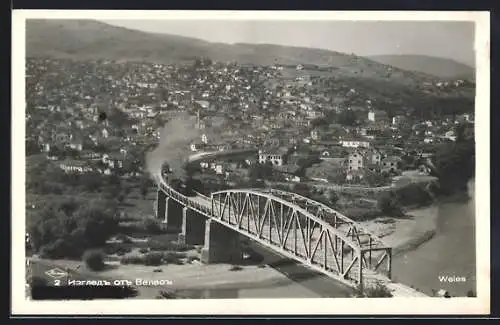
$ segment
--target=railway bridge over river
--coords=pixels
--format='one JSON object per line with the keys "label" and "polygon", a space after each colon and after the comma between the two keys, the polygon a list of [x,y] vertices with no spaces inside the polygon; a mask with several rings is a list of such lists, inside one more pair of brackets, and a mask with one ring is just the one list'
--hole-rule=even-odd
{"label": "railway bridge over river", "polygon": [[367,231],[354,221],[325,205],[294,193],[271,189],[231,189],[212,193],[209,197],[198,193],[194,196],[186,196],[170,187],[159,174],[157,180],[158,189],[157,193],[156,214],[171,229],[178,229],[180,240],[187,244],[203,245],[202,262],[207,263],[229,262],[242,257],[239,236],[243,235],[280,254],[303,264],[351,287],[362,287],[372,280],[390,282],[392,251],[381,239]]}

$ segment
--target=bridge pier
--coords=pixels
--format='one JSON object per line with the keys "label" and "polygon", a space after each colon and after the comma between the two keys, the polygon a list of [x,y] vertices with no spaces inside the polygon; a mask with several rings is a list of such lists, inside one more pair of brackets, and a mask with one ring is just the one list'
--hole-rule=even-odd
{"label": "bridge pier", "polygon": [[239,234],[235,231],[224,226],[212,220],[208,219],[205,226],[205,239],[204,246],[201,253],[201,261],[204,263],[216,263],[239,262],[242,258],[242,252],[239,240]]}
{"label": "bridge pier", "polygon": [[205,234],[206,217],[194,210],[190,209],[187,207],[183,207],[182,212],[182,220],[181,233],[179,233],[178,238],[179,243],[191,245],[199,245],[204,244]]}
{"label": "bridge pier", "polygon": [[181,205],[174,200],[168,197],[166,193],[161,190],[157,190],[156,209],[156,218],[160,220],[165,224],[166,224],[167,230],[179,230],[182,224]]}

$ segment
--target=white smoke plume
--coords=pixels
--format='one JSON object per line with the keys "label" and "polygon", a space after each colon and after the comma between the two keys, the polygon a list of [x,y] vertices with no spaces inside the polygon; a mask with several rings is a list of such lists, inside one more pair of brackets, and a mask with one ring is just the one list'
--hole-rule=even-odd
{"label": "white smoke plume", "polygon": [[188,115],[181,115],[169,120],[160,131],[160,141],[157,147],[153,151],[146,153],[146,168],[150,175],[153,179],[157,176],[161,174],[161,167],[166,161],[176,175],[183,175],[182,165],[189,155],[189,147],[192,142],[200,138],[200,131],[195,128],[195,118]]}

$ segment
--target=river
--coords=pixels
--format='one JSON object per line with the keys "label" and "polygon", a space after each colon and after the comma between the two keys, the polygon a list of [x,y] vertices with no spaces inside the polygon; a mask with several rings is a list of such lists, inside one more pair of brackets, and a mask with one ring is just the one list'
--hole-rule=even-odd
{"label": "river", "polygon": [[[446,289],[452,296],[466,296],[468,290],[476,291],[476,274],[475,231],[475,209],[474,190],[470,185],[469,199],[442,203],[438,204],[436,210],[438,214],[437,218],[436,233],[434,237],[417,248],[395,257],[393,264],[393,276],[394,280],[410,285],[427,294],[432,294],[432,290]],[[445,277],[457,277],[459,281],[450,282],[441,280]]]}
{"label": "river", "polygon": [[[446,289],[452,296],[466,296],[469,289],[476,293],[475,264],[475,206],[473,188],[469,187],[469,199],[458,200],[436,203],[436,209],[425,209],[437,214],[436,235],[415,249],[396,255],[393,260],[393,280],[413,287],[427,294],[432,295],[434,290]],[[349,297],[352,291],[344,286],[324,276],[295,263],[286,263],[282,265],[270,265],[290,279],[290,283],[284,285],[252,288],[213,289],[200,291],[191,291],[190,297],[218,298],[292,298]],[[261,254],[269,257],[275,254],[253,244],[254,249]],[[442,280],[445,276],[457,280],[452,282]],[[293,276],[298,273],[307,274],[299,279]]]}

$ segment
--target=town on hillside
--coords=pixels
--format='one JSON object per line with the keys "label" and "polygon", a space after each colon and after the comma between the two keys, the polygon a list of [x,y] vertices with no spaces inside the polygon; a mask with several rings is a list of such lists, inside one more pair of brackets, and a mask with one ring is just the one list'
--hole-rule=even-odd
{"label": "town on hillside", "polygon": [[[26,139],[27,156],[43,154],[66,173],[117,175],[125,178],[144,174],[144,153],[158,143],[162,126],[179,112],[187,112],[196,118],[195,126],[203,135],[185,147],[187,155],[200,151],[257,148],[260,154],[242,161],[202,164],[203,173],[220,175],[225,181],[235,184],[246,180],[252,165],[269,163],[273,165],[272,182],[298,182],[372,187],[389,185],[406,175],[430,175],[432,167],[432,157],[439,144],[456,141],[458,128],[465,125],[468,131],[473,131],[474,112],[462,109],[463,113],[442,111],[424,118],[413,110],[401,108],[395,115],[394,104],[387,105],[363,90],[304,69],[304,65],[288,66],[250,67],[199,60],[192,66],[182,66],[104,61],[75,62],[70,60],[28,59],[26,69],[27,104],[26,115],[27,134]],[[421,84],[422,91],[459,92],[468,86],[465,80]]]}

